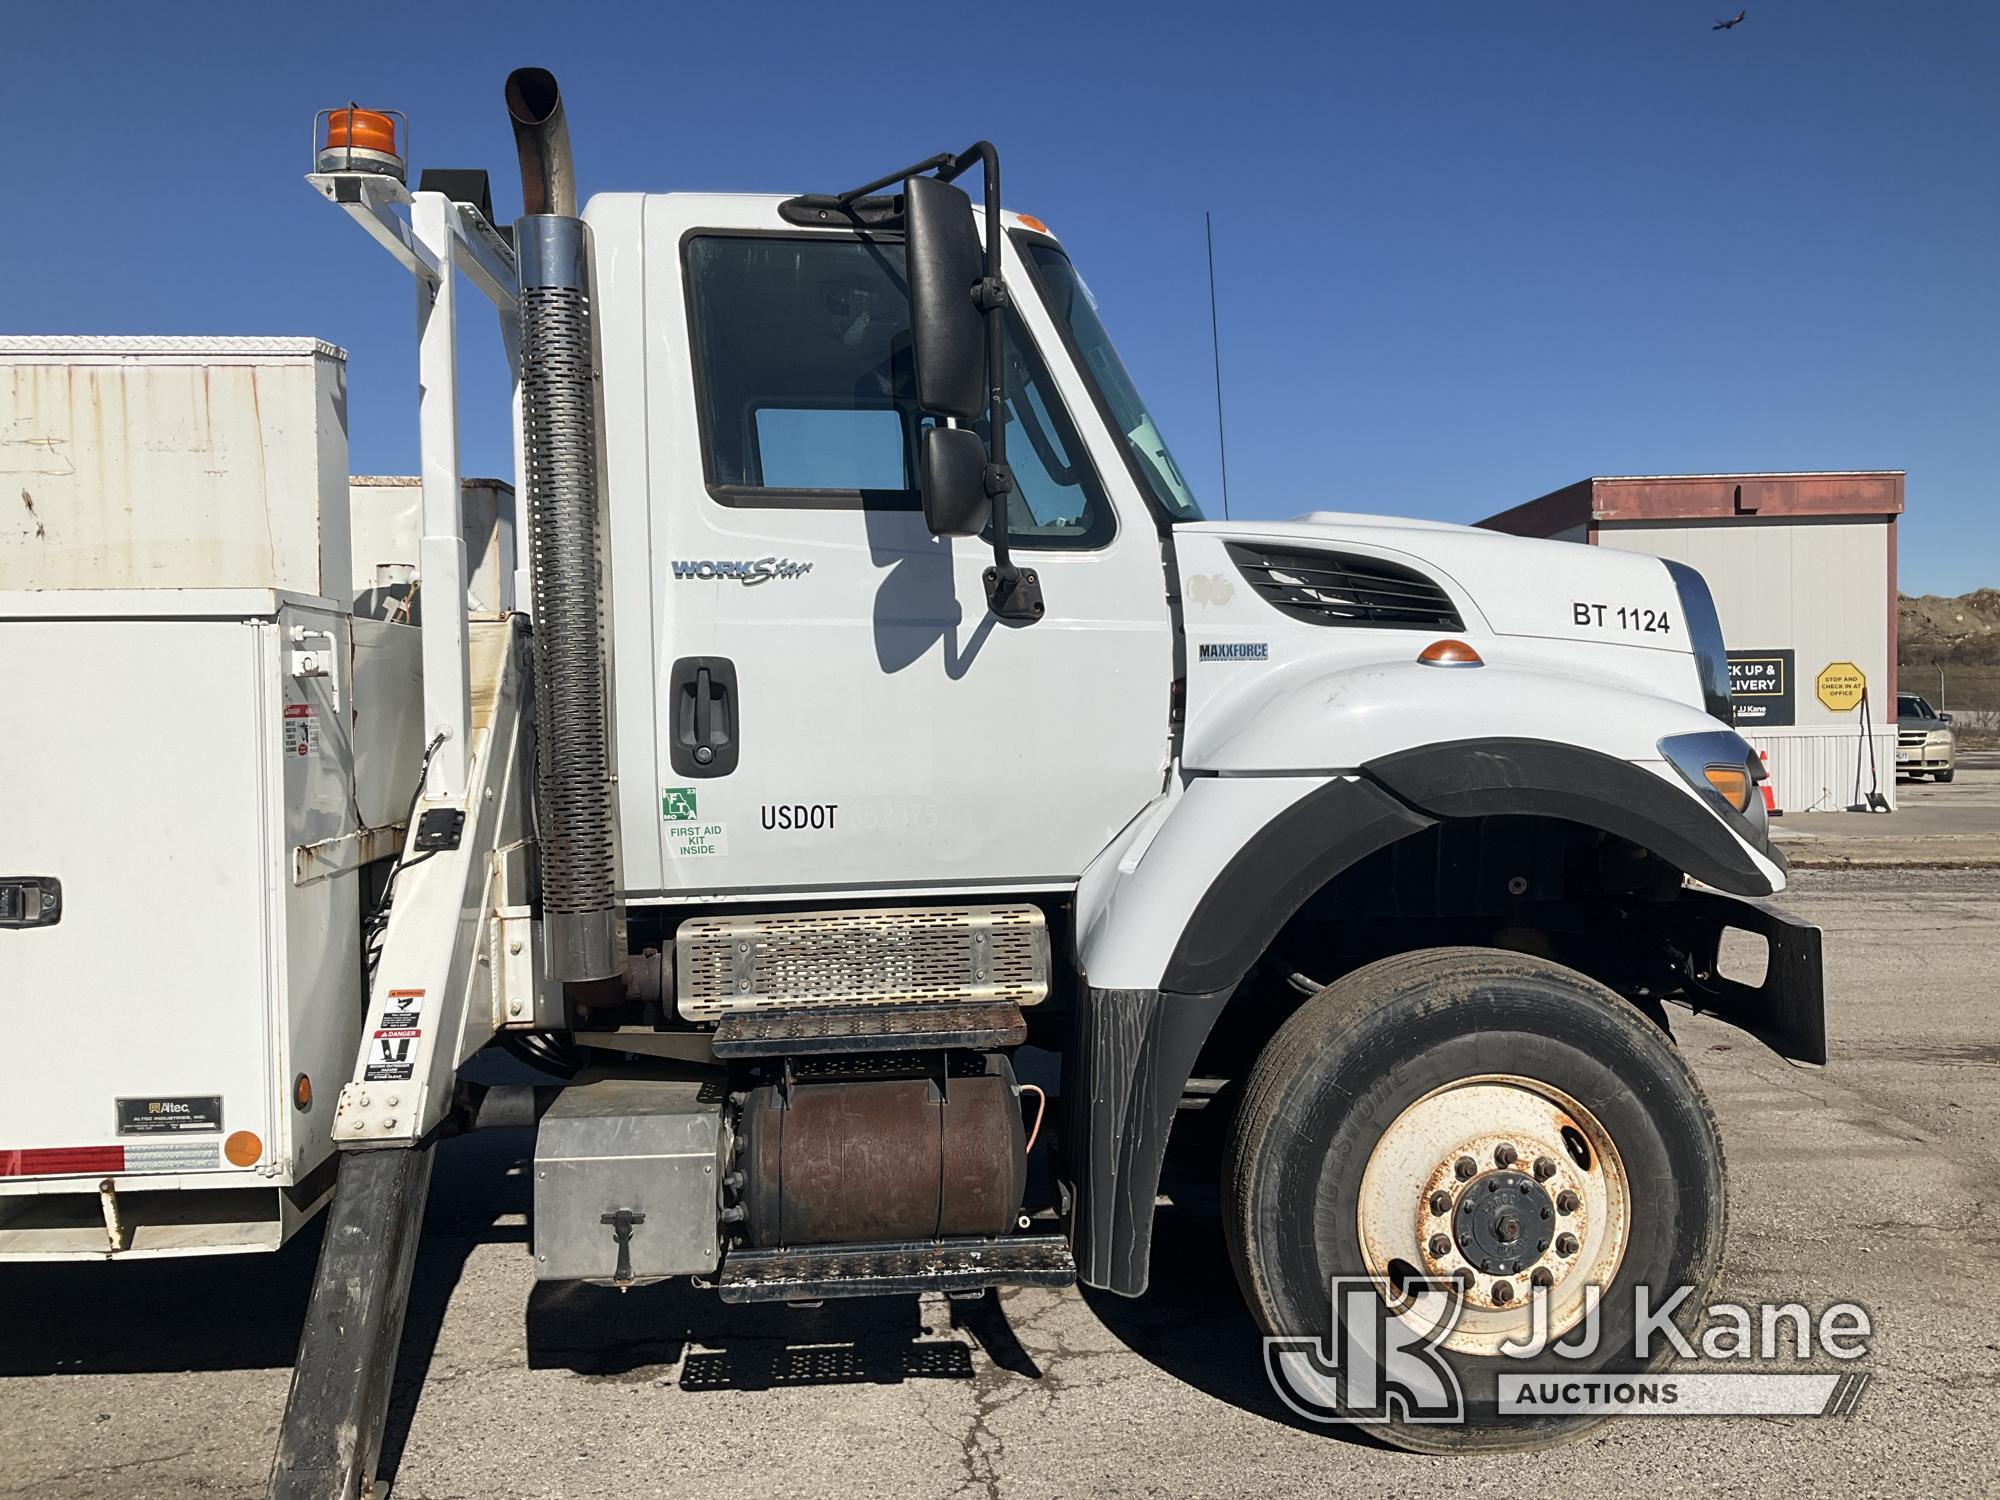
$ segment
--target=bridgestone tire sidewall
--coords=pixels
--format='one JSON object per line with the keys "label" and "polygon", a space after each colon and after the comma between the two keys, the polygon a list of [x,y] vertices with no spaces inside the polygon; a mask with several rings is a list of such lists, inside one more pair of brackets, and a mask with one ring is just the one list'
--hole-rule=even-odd
{"label": "bridgestone tire sidewall", "polygon": [[1316,996],[1282,1028],[1259,1059],[1236,1122],[1225,1198],[1238,1277],[1253,1311],[1269,1334],[1326,1337],[1330,1276],[1366,1273],[1356,1222],[1360,1183],[1375,1144],[1405,1108],[1438,1088],[1475,1075],[1515,1075],[1551,1084],[1594,1114],[1619,1150],[1631,1191],[1631,1224],[1626,1255],[1601,1305],[1602,1334],[1592,1355],[1572,1361],[1548,1350],[1531,1360],[1440,1351],[1457,1375],[1467,1404],[1464,1427],[1409,1426],[1384,1434],[1400,1444],[1436,1450],[1537,1445],[1573,1435],[1602,1419],[1498,1417],[1495,1390],[1499,1374],[1546,1372],[1572,1378],[1657,1368],[1673,1355],[1672,1341],[1658,1335],[1646,1358],[1634,1353],[1635,1287],[1648,1286],[1654,1310],[1683,1285],[1694,1288],[1674,1317],[1684,1329],[1696,1323],[1719,1267],[1725,1224],[1725,1183],[1720,1138],[1706,1100],[1669,1039],[1610,990],[1559,966],[1496,950],[1452,949],[1401,955],[1356,972]]}

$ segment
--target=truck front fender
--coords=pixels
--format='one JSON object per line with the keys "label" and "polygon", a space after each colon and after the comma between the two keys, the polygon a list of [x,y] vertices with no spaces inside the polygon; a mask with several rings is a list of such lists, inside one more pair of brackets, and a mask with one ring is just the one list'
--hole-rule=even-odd
{"label": "truck front fender", "polygon": [[1238,982],[1304,901],[1353,862],[1432,823],[1376,786],[1351,775],[1271,778],[1200,778],[1146,810],[1085,874],[1078,892],[1079,956],[1086,983],[1077,993],[1063,1085],[1066,1180],[1072,1195],[1072,1240],[1083,1282],[1135,1297],[1147,1288],[1154,1199],[1173,1118],[1201,1047]]}
{"label": "truck front fender", "polygon": [[1665,778],[1673,773],[1577,746],[1531,740],[1486,739],[1407,747],[1344,774],[1197,777],[1148,808],[1087,871],[1078,889],[1077,926],[1081,973],[1063,1086],[1065,1178],[1072,1195],[1072,1237],[1083,1282],[1132,1296],[1146,1288],[1154,1201],[1173,1117],[1202,1045],[1238,983],[1306,900],[1356,861],[1442,820],[1510,814],[1559,818],[1615,834],[1719,888],[1762,896],[1782,885],[1783,859],[1764,842],[1761,855],[1745,846],[1759,837],[1744,819],[1740,830]]}

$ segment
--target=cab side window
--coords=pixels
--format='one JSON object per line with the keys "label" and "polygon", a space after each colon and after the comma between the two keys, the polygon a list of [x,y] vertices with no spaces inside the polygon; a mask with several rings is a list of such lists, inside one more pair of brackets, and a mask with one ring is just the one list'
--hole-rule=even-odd
{"label": "cab side window", "polygon": [[[920,433],[934,420],[916,408],[902,244],[833,236],[701,235],[686,242],[688,296],[707,481],[714,498],[731,505],[915,509]],[[1112,534],[1110,507],[1045,367],[1015,318],[1008,319],[1008,457],[1017,482],[1009,520],[1011,537],[1027,547],[1098,547]]]}

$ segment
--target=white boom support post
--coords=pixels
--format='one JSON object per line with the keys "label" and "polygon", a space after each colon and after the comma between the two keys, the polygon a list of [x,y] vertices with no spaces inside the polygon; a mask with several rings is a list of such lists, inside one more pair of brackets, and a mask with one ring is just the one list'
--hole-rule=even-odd
{"label": "white boom support post", "polygon": [[[495,304],[511,374],[517,495],[524,494],[517,269],[511,247],[476,210],[433,191],[412,193],[394,179],[355,173],[312,174],[313,187],[347,211],[416,281],[419,367],[423,704],[426,746],[433,744],[417,818],[409,828],[352,1078],[341,1092],[333,1135],[341,1147],[412,1146],[434,1127],[451,1106],[456,1066],[486,1041],[502,1017],[495,1013],[497,907],[519,907],[526,894],[497,888],[509,867],[493,851],[524,838],[532,759],[523,728],[528,691],[525,640],[515,622],[469,619],[457,415],[456,328],[460,285],[468,282]],[[443,810],[465,814],[455,845],[425,848],[418,843],[421,814]],[[515,606],[527,605],[525,567],[517,573]]]}
{"label": "white boom support post", "polygon": [[410,209],[413,232],[438,269],[433,279],[417,278],[419,369],[419,422],[422,532],[419,545],[419,575],[425,597],[454,607],[424,611],[422,646],[426,744],[443,737],[429,763],[425,801],[462,804],[466,786],[470,708],[465,605],[466,551],[464,546],[457,424],[456,337],[458,269],[454,248],[457,214],[443,194],[423,192],[414,196]]}

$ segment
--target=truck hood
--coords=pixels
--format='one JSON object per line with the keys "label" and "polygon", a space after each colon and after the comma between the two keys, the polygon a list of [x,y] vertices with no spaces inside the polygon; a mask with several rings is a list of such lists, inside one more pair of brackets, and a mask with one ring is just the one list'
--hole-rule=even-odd
{"label": "truck hood", "polygon": [[1338,512],[1315,512],[1283,522],[1199,522],[1176,526],[1175,535],[1278,549],[1350,550],[1403,564],[1437,581],[1457,602],[1468,631],[1637,647],[1688,654],[1692,651],[1675,582],[1660,558],[1606,547],[1518,537],[1451,523]]}

